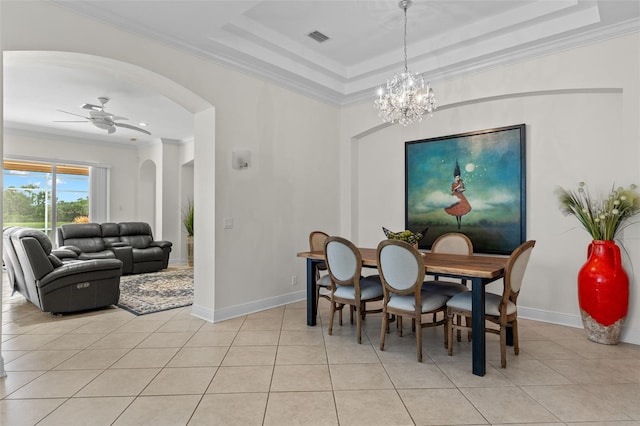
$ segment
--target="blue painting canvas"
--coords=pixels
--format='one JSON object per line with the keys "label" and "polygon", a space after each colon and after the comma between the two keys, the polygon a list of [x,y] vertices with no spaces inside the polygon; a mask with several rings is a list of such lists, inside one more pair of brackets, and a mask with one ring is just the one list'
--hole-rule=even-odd
{"label": "blue painting canvas", "polygon": [[475,253],[508,254],[526,240],[525,151],[525,124],[409,142],[405,143],[405,228],[416,231],[429,228],[419,247],[427,250],[438,236],[450,232],[459,232],[468,236],[473,243]]}

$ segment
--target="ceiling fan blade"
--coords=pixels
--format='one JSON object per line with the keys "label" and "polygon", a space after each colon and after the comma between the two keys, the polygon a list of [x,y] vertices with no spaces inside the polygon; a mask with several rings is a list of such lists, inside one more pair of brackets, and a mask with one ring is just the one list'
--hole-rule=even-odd
{"label": "ceiling fan blade", "polygon": [[111,119],[115,121],[116,120],[128,120],[128,118],[120,116],[116,116],[113,115],[112,114]]}
{"label": "ceiling fan blade", "polygon": [[115,126],[126,128],[134,130],[139,131],[146,134],[150,135],[152,134],[148,131],[138,127],[122,123],[114,123]]}
{"label": "ceiling fan blade", "polygon": [[61,110],[57,110],[57,111],[72,115],[84,118],[88,120],[92,120],[91,119],[90,117],[86,117],[82,115],[66,111]]}
{"label": "ceiling fan blade", "polygon": [[86,103],[81,106],[83,107],[81,108],[90,110],[99,111],[103,109],[101,108],[103,107],[95,105]]}

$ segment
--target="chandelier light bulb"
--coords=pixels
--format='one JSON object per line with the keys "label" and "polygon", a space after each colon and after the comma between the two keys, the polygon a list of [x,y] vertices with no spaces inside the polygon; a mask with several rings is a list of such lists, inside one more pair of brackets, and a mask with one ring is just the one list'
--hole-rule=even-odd
{"label": "chandelier light bulb", "polygon": [[407,24],[407,8],[412,4],[411,0],[402,0],[397,4],[404,12],[404,71],[394,75],[392,79],[386,81],[386,88],[382,86],[378,89],[378,99],[374,101],[374,107],[379,110],[379,115],[385,122],[394,123],[399,123],[405,126],[416,121],[420,122],[425,114],[431,115],[437,107],[434,93],[429,82],[425,83],[421,74],[413,74],[408,70],[407,61],[407,44],[406,40]]}

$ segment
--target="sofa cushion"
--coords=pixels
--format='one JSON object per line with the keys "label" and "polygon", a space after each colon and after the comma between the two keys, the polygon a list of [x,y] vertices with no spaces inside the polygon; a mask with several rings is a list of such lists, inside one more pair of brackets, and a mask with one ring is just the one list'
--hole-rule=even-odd
{"label": "sofa cushion", "polygon": [[83,223],[79,224],[65,224],[60,227],[60,234],[63,240],[58,242],[61,245],[69,245],[77,247],[84,253],[99,252],[105,249],[102,237],[102,232],[100,224],[94,223]]}
{"label": "sofa cushion", "polygon": [[102,233],[102,237],[106,247],[111,247],[113,244],[120,243],[120,236],[119,225],[116,223],[102,223],[101,226]]}
{"label": "sofa cushion", "polygon": [[125,243],[126,243],[134,248],[143,249],[149,247],[153,239],[151,228],[148,223],[140,222],[123,222],[119,224],[120,232],[120,240]]}

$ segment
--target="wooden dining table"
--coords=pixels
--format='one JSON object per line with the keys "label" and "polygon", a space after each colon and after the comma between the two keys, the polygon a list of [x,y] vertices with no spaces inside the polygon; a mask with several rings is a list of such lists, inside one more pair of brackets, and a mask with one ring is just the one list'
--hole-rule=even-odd
{"label": "wooden dining table", "polygon": [[[490,283],[503,278],[508,257],[476,255],[462,255],[422,252],[424,259],[426,274],[466,279],[471,282],[472,300],[472,328],[473,332],[472,347],[472,370],[474,375],[484,376],[486,372],[486,338],[484,330],[485,324],[485,286]],[[306,280],[307,284],[307,325],[316,326],[317,304],[315,286],[316,267],[325,262],[325,255],[323,251],[298,252],[297,256],[307,260]],[[362,258],[363,267],[377,267],[376,248],[359,248]]]}

